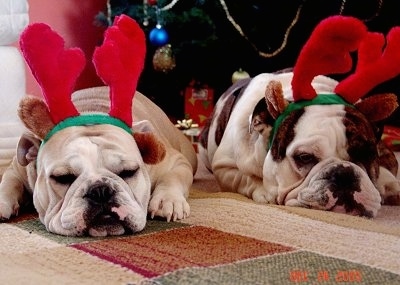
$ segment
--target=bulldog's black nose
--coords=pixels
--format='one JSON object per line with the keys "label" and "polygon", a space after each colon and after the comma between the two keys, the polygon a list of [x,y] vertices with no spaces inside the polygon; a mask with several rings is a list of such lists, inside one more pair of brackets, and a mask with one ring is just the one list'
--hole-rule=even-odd
{"label": "bulldog's black nose", "polygon": [[345,166],[340,164],[332,168],[330,175],[330,181],[340,189],[342,190],[344,189],[347,191],[351,190],[352,191],[357,191],[359,188],[359,184],[360,178],[355,171],[353,167]]}
{"label": "bulldog's black nose", "polygon": [[102,184],[100,185],[94,185],[90,187],[84,197],[85,198],[89,200],[91,202],[98,204],[104,204],[110,202],[110,201],[114,195],[115,191],[108,186],[109,185]]}

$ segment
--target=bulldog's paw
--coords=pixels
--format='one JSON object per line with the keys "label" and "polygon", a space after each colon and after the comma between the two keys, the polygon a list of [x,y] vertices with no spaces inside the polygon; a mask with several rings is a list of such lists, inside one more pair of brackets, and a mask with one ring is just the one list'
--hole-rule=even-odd
{"label": "bulldog's paw", "polygon": [[378,186],[378,190],[382,196],[383,204],[390,205],[400,205],[400,181],[386,169],[381,167],[380,170],[380,174],[377,182]]}
{"label": "bulldog's paw", "polygon": [[251,195],[251,197],[255,202],[262,203],[270,203],[274,204],[276,203],[275,201],[276,197],[271,193],[274,193],[274,191],[266,191],[263,187],[261,188],[256,188]]}
{"label": "bulldog's paw", "polygon": [[383,197],[383,204],[390,205],[400,205],[400,182],[397,180],[390,182],[385,185],[385,193]]}
{"label": "bulldog's paw", "polygon": [[167,221],[174,221],[186,218],[190,215],[190,207],[187,201],[183,195],[167,193],[158,193],[151,198],[149,205],[148,211],[152,219],[156,216],[166,218]]}
{"label": "bulldog's paw", "polygon": [[18,214],[19,208],[19,204],[10,202],[0,201],[0,220],[2,221],[9,220],[11,216],[17,216]]}

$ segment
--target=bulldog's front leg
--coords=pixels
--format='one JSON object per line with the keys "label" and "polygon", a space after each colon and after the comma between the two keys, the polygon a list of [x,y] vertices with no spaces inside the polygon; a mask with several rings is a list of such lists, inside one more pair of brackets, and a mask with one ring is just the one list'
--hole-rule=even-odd
{"label": "bulldog's front leg", "polygon": [[212,170],[217,180],[219,185],[223,191],[236,192],[246,196],[252,199],[257,202],[264,203],[273,203],[274,197],[270,195],[266,189],[263,185],[263,179],[253,174],[247,174],[239,170],[234,160],[228,156],[221,156],[217,159],[214,159],[212,166]]}
{"label": "bulldog's front leg", "polygon": [[12,216],[17,216],[20,208],[20,206],[23,202],[24,194],[25,190],[23,178],[21,176],[18,170],[19,165],[15,157],[12,164],[7,168],[2,177],[0,185],[0,220],[8,220]]}
{"label": "bulldog's front leg", "polygon": [[190,214],[190,207],[187,201],[189,190],[193,182],[194,171],[191,165],[185,157],[180,153],[174,150],[168,151],[166,156],[162,162],[151,167],[151,173],[153,188],[152,194],[150,200],[148,211],[151,217],[159,216],[167,219],[167,221],[174,221],[188,217]]}

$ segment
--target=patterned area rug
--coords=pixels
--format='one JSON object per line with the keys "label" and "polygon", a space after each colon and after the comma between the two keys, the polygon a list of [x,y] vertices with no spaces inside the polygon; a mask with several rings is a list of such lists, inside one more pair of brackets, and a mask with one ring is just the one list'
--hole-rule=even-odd
{"label": "patterned area rug", "polygon": [[383,207],[376,219],[367,219],[334,213],[296,208],[261,205],[234,193],[209,193],[193,189],[190,196],[191,216],[182,222],[167,222],[159,220],[149,220],[145,231],[135,235],[106,238],[71,238],[48,233],[35,214],[25,214],[21,217],[0,225],[0,284],[211,284],[400,284],[400,207]]}

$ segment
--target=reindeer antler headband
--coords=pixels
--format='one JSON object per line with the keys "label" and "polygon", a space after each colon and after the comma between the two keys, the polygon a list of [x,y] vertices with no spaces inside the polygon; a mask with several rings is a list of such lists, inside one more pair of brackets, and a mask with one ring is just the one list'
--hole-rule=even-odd
{"label": "reindeer antler headband", "polygon": [[[293,77],[291,82],[294,102],[290,103],[275,121],[269,143],[271,147],[278,128],[283,121],[292,111],[301,109],[310,105],[328,105],[339,104],[354,107],[354,104],[377,85],[396,76],[400,73],[400,27],[395,27],[390,30],[385,40],[382,34],[369,32],[363,22],[357,18],[344,16],[331,16],[320,22],[316,27],[300,53],[293,71]],[[337,85],[334,90],[335,94],[317,94],[311,83],[315,76],[349,72],[353,66],[350,52],[358,51],[358,60],[355,72]],[[397,103],[392,110],[398,107]]]}
{"label": "reindeer antler headband", "polygon": [[115,18],[113,25],[106,30],[103,44],[95,49],[93,56],[93,61],[98,75],[110,89],[110,107],[109,114],[79,114],[71,100],[71,97],[75,83],[85,64],[85,57],[83,52],[77,48],[64,49],[64,39],[46,25],[42,23],[36,23],[27,27],[21,36],[20,45],[23,54],[34,76],[41,87],[52,121],[56,126],[49,132],[44,141],[48,139],[56,132],[69,126],[101,124],[110,124],[118,126],[131,133],[132,119],[132,100],[136,90],[138,80],[144,65],[146,46],[144,33],[137,23],[127,16],[123,15]]}
{"label": "reindeer antler headband", "polygon": [[292,88],[294,101],[314,99],[317,95],[311,84],[313,78],[318,75],[324,75],[349,72],[352,67],[352,59],[349,52],[358,51],[358,60],[355,72],[336,86],[334,92],[350,103],[354,103],[365,95],[377,85],[396,76],[400,73],[400,27],[395,27],[390,30],[386,38],[382,34],[369,32],[363,22],[357,18],[344,16],[332,16],[320,22],[316,27],[300,53],[293,71]]}

